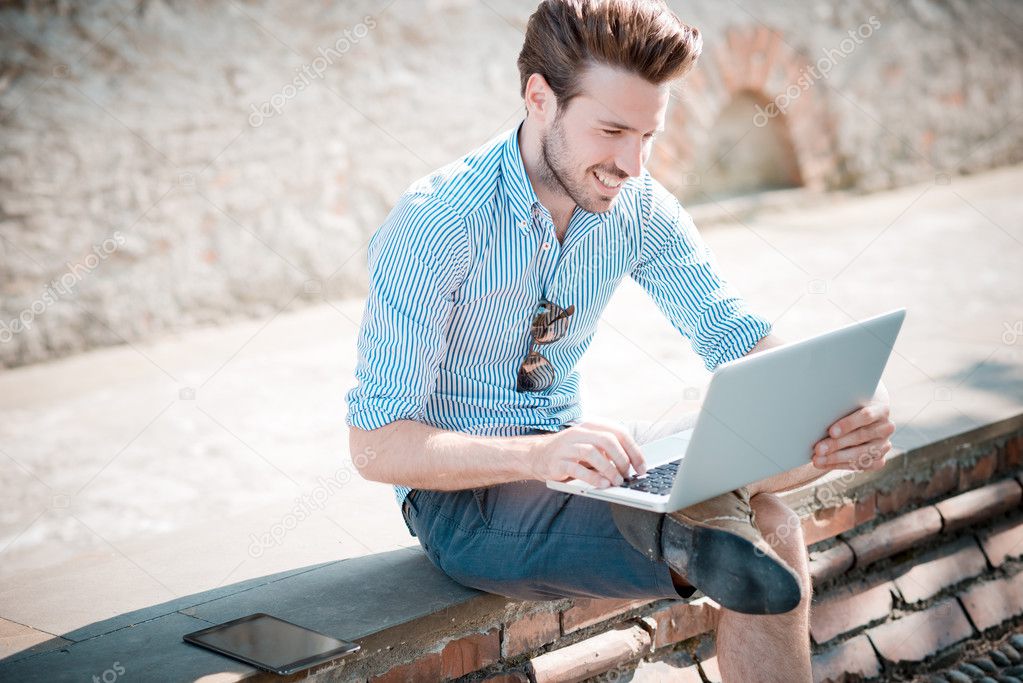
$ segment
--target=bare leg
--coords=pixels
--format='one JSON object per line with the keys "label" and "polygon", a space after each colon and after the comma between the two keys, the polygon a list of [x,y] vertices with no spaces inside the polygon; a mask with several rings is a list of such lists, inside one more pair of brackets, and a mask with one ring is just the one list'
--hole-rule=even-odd
{"label": "bare leg", "polygon": [[773,493],[763,492],[751,497],[757,527],[781,558],[796,571],[803,589],[803,600],[790,612],[774,615],[748,615],[722,609],[716,637],[718,663],[724,681],[765,681],[784,683],[811,681],[809,633],[809,608],[812,588],[810,580],[806,550],[798,516]]}

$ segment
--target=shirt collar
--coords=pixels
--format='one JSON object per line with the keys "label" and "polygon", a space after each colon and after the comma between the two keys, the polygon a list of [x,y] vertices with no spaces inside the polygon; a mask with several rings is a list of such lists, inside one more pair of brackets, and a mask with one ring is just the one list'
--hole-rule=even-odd
{"label": "shirt collar", "polygon": [[536,210],[546,211],[540,202],[532,186],[524,167],[524,163],[521,155],[518,137],[525,119],[523,119],[509,134],[504,144],[502,159],[502,180],[503,190],[515,224],[524,234],[529,232],[529,221],[531,213]]}
{"label": "shirt collar", "polygon": [[[525,120],[524,118],[509,134],[504,144],[501,167],[503,190],[515,224],[521,232],[528,233],[530,228],[530,216],[535,213],[546,217],[548,221],[552,220],[550,213],[539,200],[526,173],[519,143],[519,135]],[[585,216],[585,225],[604,224],[611,212],[592,214],[578,208]]]}

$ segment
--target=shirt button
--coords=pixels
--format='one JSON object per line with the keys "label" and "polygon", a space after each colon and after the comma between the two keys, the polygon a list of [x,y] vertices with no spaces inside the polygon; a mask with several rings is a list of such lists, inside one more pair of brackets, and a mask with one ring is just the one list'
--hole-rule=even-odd
{"label": "shirt button", "polygon": [[545,250],[549,249],[550,246],[548,242],[544,242],[541,247]]}
{"label": "shirt button", "polygon": [[527,225],[527,221],[525,220],[520,220],[519,223],[519,227],[521,228],[525,228]]}

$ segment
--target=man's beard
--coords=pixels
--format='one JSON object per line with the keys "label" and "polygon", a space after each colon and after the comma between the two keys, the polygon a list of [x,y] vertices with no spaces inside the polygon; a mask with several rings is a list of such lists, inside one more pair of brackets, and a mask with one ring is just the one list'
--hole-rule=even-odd
{"label": "man's beard", "polygon": [[[539,179],[550,191],[568,196],[574,203],[587,212],[598,213],[609,210],[610,206],[606,201],[592,197],[593,191],[590,187],[588,176],[592,174],[589,168],[582,179],[573,178],[571,169],[575,167],[568,149],[560,116],[556,116],[554,123],[550,131],[544,135],[541,141],[542,166],[539,172]],[[614,177],[621,177],[617,170],[609,172],[601,170],[608,175]]]}

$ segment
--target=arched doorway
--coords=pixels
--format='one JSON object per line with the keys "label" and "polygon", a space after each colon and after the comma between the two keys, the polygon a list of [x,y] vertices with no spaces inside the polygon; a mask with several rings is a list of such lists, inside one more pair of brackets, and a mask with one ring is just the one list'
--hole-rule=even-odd
{"label": "arched doorway", "polygon": [[766,100],[749,91],[743,91],[736,94],[721,111],[716,121],[706,130],[706,139],[697,143],[693,169],[696,175],[695,182],[686,183],[683,196],[691,203],[723,199],[760,192],[803,186],[797,157],[783,115],[770,118],[762,114],[767,104]]}
{"label": "arched doorway", "polygon": [[[782,40],[780,31],[763,25],[730,27],[678,89],[665,135],[655,145],[649,164],[650,171],[682,200],[690,204],[781,188],[800,187],[815,191],[841,186],[840,158],[823,87],[815,86],[802,90],[796,98],[789,91],[811,64]],[[785,103],[784,112],[776,116],[755,115],[760,111],[776,111],[767,105],[776,99]]]}

